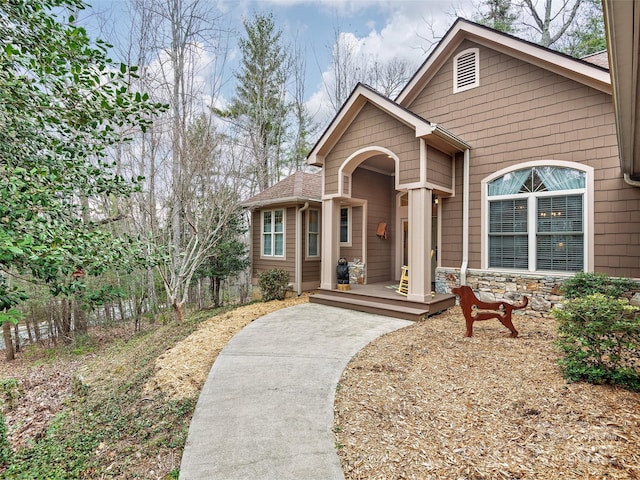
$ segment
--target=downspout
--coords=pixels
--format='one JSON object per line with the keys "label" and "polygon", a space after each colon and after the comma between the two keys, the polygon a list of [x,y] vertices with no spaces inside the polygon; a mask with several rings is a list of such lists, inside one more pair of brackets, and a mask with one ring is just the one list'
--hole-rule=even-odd
{"label": "downspout", "polygon": [[297,295],[300,296],[302,292],[302,257],[303,253],[302,238],[302,222],[303,218],[302,214],[309,208],[309,202],[305,202],[304,206],[298,210],[298,218],[296,224],[296,244],[295,267],[296,287]]}
{"label": "downspout", "polygon": [[630,174],[625,173],[623,178],[624,178],[625,183],[626,183],[631,186],[638,187],[640,187],[640,181],[636,180],[634,180],[628,175]]}
{"label": "downspout", "polygon": [[463,179],[463,233],[462,246],[463,250],[462,255],[462,262],[460,272],[460,285],[466,285],[467,270],[468,266],[469,246],[469,149],[464,150]]}

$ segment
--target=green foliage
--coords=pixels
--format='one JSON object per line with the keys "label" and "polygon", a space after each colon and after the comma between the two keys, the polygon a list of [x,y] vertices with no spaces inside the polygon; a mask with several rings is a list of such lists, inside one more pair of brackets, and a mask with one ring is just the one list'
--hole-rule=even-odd
{"label": "green foliage", "polygon": [[[99,275],[108,268],[127,265],[139,255],[139,244],[132,239],[117,240],[100,227],[111,220],[91,221],[88,209],[92,200],[105,196],[119,197],[127,196],[137,189],[138,179],[126,179],[117,173],[114,164],[106,158],[110,147],[122,141],[121,128],[146,130],[150,119],[162,106],[149,103],[147,95],[131,91],[128,83],[136,68],[114,63],[107,55],[107,45],[100,41],[92,42],[84,29],[75,25],[75,13],[86,6],[82,0],[18,0],[0,3],[0,166],[0,269],[29,273],[37,280],[49,285],[53,294],[75,295],[83,286],[70,275],[80,265],[88,275]],[[13,306],[23,300],[15,296],[10,299]]]}
{"label": "green foliage", "polygon": [[582,297],[593,294],[599,293],[607,296],[616,298],[627,292],[640,287],[639,283],[627,278],[614,278],[601,273],[584,272],[580,272],[562,283],[561,291],[566,298],[570,299]]}
{"label": "green foliage", "polygon": [[609,297],[601,293],[593,293],[568,300],[562,307],[554,309],[553,313],[558,321],[559,338],[556,344],[565,356],[559,362],[564,371],[565,378],[572,381],[585,381],[596,384],[616,384],[632,390],[640,390],[640,372],[637,366],[640,361],[640,314],[638,308],[629,305],[626,300]]}
{"label": "green foliage", "polygon": [[71,345],[70,346],[70,354],[78,356],[82,356],[88,353],[95,351],[95,342],[88,334],[84,333],[80,333],[74,337]]}
{"label": "green foliage", "polygon": [[0,467],[8,465],[12,461],[13,452],[7,434],[7,429],[6,425],[5,418],[2,412],[0,410]]}
{"label": "green foliage", "polygon": [[513,10],[514,6],[510,0],[483,0],[480,5],[481,11],[477,20],[481,24],[506,33],[514,33],[516,29],[515,24],[518,17]]}
{"label": "green foliage", "polygon": [[562,51],[577,58],[581,58],[588,55],[606,50],[606,38],[604,24],[604,19],[601,0],[583,0],[582,5],[583,14],[580,17],[574,24],[572,29],[567,33],[568,41],[566,46]]}
{"label": "green foliage", "polygon": [[220,230],[220,241],[216,244],[203,266],[199,268],[196,274],[196,278],[209,277],[212,279],[213,291],[212,293],[214,305],[220,306],[219,291],[214,288],[220,285],[220,281],[228,278],[246,269],[250,264],[247,244],[241,239],[241,235],[247,231],[244,218],[242,211],[237,211],[230,215]]}
{"label": "green foliage", "polygon": [[9,410],[14,409],[17,405],[20,394],[20,390],[19,385],[17,380],[13,378],[8,378],[0,381],[0,395],[2,399],[4,407]]}
{"label": "green foliage", "polygon": [[263,301],[268,301],[277,299],[281,301],[285,299],[287,289],[289,281],[289,273],[282,269],[272,269],[260,273],[258,283],[262,293],[262,297]]}
{"label": "green foliage", "polygon": [[286,89],[289,72],[289,56],[282,42],[282,30],[278,29],[272,15],[256,14],[252,19],[248,19],[243,22],[245,34],[238,42],[242,56],[236,77],[237,81],[236,95],[227,111],[216,111],[221,116],[235,120],[249,138],[254,146],[252,153],[255,159],[255,182],[261,192],[273,183],[274,177],[279,168],[280,157],[287,129],[287,117],[290,107],[287,101]]}
{"label": "green foliage", "polygon": [[22,313],[13,307],[23,301],[27,298],[26,294],[15,287],[10,287],[7,283],[5,278],[0,275],[0,325],[6,322],[17,324],[23,316]]}

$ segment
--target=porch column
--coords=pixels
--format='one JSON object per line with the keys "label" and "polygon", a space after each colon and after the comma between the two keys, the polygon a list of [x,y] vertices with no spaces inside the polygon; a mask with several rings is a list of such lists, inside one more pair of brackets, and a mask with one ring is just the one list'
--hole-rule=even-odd
{"label": "porch column", "polygon": [[409,197],[408,213],[409,221],[409,248],[408,252],[409,284],[407,299],[412,301],[425,302],[431,298],[431,262],[430,258],[432,234],[432,190],[425,188],[417,188],[408,191]]}
{"label": "porch column", "polygon": [[321,269],[321,276],[320,289],[332,289],[336,288],[336,268],[339,256],[339,232],[340,210],[340,201],[335,199],[324,199],[322,205],[322,222],[321,245],[322,256]]}

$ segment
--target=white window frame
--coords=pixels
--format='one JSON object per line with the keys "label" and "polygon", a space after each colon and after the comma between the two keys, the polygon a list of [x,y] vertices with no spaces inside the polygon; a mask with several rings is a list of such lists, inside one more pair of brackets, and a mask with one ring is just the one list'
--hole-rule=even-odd
{"label": "white window frame", "polygon": [[[460,93],[480,86],[479,73],[480,75],[479,60],[479,48],[471,48],[463,51],[454,57],[453,62],[453,93]],[[462,56],[473,55],[472,63],[471,65],[467,64],[468,72],[466,69],[464,74],[473,74],[473,81],[459,87],[459,76],[460,60]]]}
{"label": "white window frame", "polygon": [[[340,246],[344,246],[348,247],[352,246],[352,206],[340,206],[339,225],[339,232]],[[342,242],[342,213],[343,209],[347,211],[347,240]]]}
{"label": "white window frame", "polygon": [[[321,247],[321,242],[320,227],[321,223],[320,210],[318,209],[309,209],[307,215],[307,243],[306,247],[307,258],[316,259],[320,257]],[[316,245],[317,250],[315,254],[310,253],[310,239],[313,234],[316,238]],[[311,212],[315,212],[317,216],[316,230],[312,232],[311,225]]]}
{"label": "white window frame", "polygon": [[[481,269],[495,271],[519,271],[542,274],[556,273],[573,275],[575,271],[561,271],[537,270],[536,260],[537,238],[537,199],[541,197],[559,197],[567,195],[583,195],[583,240],[584,244],[583,271],[592,271],[594,263],[594,235],[593,228],[594,220],[593,216],[594,190],[594,171],[592,167],[565,161],[547,160],[549,161],[526,162],[514,165],[498,171],[482,180],[482,200],[481,204],[482,214],[481,237]],[[527,270],[489,267],[489,229],[490,213],[489,202],[497,200],[508,200],[516,198],[527,198],[528,246],[528,266]],[[572,169],[585,172],[585,188],[579,189],[550,191],[509,195],[488,196],[488,188],[490,183],[510,172],[530,168],[547,166]]]}
{"label": "white window frame", "polygon": [[[260,241],[261,239],[260,247],[261,257],[266,258],[273,258],[284,259],[286,255],[286,209],[280,208],[281,209],[261,210],[261,230]],[[276,224],[275,219],[275,212],[282,212],[282,232],[276,232],[275,229]],[[277,235],[282,235],[282,255],[275,254],[276,241],[275,240]],[[269,232],[265,231],[265,213],[270,213],[272,217],[271,228]],[[265,235],[271,235],[271,253],[269,254],[265,253]]]}

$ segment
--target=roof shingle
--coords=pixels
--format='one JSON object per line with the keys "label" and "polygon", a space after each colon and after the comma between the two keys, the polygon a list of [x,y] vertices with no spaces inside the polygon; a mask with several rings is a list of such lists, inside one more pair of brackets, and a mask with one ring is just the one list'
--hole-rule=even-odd
{"label": "roof shingle", "polygon": [[322,177],[320,174],[298,171],[267,189],[241,203],[243,207],[256,208],[273,204],[292,202],[321,201],[322,183]]}

